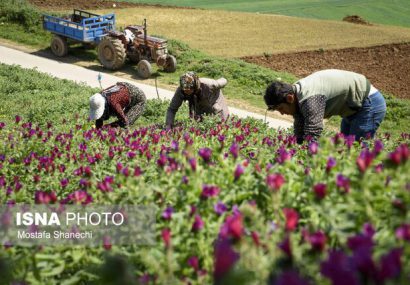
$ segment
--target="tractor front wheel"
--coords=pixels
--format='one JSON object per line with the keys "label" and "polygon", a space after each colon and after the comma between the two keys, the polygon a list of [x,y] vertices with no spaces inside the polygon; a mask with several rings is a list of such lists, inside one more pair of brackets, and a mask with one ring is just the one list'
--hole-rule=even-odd
{"label": "tractor front wheel", "polygon": [[58,35],[55,35],[51,41],[51,49],[53,53],[54,54],[59,57],[62,57],[67,55],[68,51],[68,46],[66,38],[62,37]]}
{"label": "tractor front wheel", "polygon": [[123,66],[126,58],[126,51],[124,46],[120,39],[112,38],[108,37],[103,39],[98,46],[98,57],[102,65],[106,68],[112,70],[117,70]]}
{"label": "tractor front wheel", "polygon": [[152,73],[152,68],[150,63],[146,60],[142,60],[138,63],[137,68],[138,74],[141,78],[146,79],[150,77]]}
{"label": "tractor front wheel", "polygon": [[171,55],[168,55],[166,59],[166,63],[164,67],[164,71],[166,72],[170,72],[171,73],[176,71],[177,62],[175,57]]}

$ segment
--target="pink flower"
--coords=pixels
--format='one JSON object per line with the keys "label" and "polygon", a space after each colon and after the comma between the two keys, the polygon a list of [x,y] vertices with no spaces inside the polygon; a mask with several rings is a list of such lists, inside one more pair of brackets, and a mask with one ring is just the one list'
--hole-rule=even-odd
{"label": "pink flower", "polygon": [[190,158],[189,161],[190,166],[192,170],[192,171],[196,171],[197,167],[197,162],[195,158]]}
{"label": "pink flower", "polygon": [[18,124],[19,124],[20,120],[21,122],[21,117],[18,115],[16,115],[15,118],[15,123]]}
{"label": "pink flower", "polygon": [[54,203],[57,201],[57,197],[55,192],[53,191],[49,192],[41,191],[36,191],[35,194],[35,203],[38,204],[45,204]]}
{"label": "pink flower", "polygon": [[162,238],[165,246],[167,248],[169,248],[171,244],[171,230],[168,228],[164,228],[161,233]]}
{"label": "pink flower", "polygon": [[296,271],[290,270],[289,271],[285,271],[280,274],[271,284],[278,285],[309,285],[310,283],[306,280],[301,277]]}
{"label": "pink flower", "polygon": [[289,235],[286,235],[286,236],[278,245],[279,248],[286,254],[288,258],[291,258],[292,256],[292,252],[290,240]]}
{"label": "pink flower", "polygon": [[260,238],[258,232],[254,231],[252,231],[251,234],[252,239],[254,243],[256,246],[260,246]]}
{"label": "pink flower", "polygon": [[60,182],[61,187],[64,188],[69,184],[69,180],[67,178],[63,178]]}
{"label": "pink flower", "polygon": [[313,190],[317,199],[322,199],[326,196],[327,186],[327,185],[323,183],[319,183],[315,185],[314,184]]}
{"label": "pink flower", "polygon": [[393,152],[389,153],[389,159],[393,164],[398,165],[407,161],[409,157],[410,153],[407,144],[403,144],[399,146]]}
{"label": "pink flower", "polygon": [[318,143],[314,141],[310,142],[308,147],[310,154],[315,155],[313,154],[317,154],[318,150]]}
{"label": "pink flower", "polygon": [[288,231],[292,231],[296,229],[298,222],[299,218],[299,214],[298,213],[295,209],[290,208],[286,208],[282,210],[285,216],[286,221],[285,228]]}
{"label": "pink flower", "polygon": [[354,269],[354,265],[346,254],[339,250],[337,251],[330,251],[329,255],[327,260],[321,263],[321,271],[322,275],[330,279],[333,285],[343,285],[347,284],[352,285],[359,285],[360,283],[357,275]]}
{"label": "pink flower", "polygon": [[366,149],[361,152],[359,156],[356,160],[356,163],[361,173],[363,173],[368,169],[372,162],[374,157],[373,154]]}
{"label": "pink flower", "polygon": [[285,178],[280,174],[278,173],[274,173],[276,174],[269,174],[266,178],[266,183],[269,189],[271,190],[278,191],[282,186],[285,182]]}
{"label": "pink flower", "polygon": [[279,164],[283,164],[286,161],[291,159],[292,158],[292,154],[286,150],[282,145],[278,150],[276,160]]}
{"label": "pink flower", "polygon": [[404,224],[397,228],[395,234],[397,239],[401,239],[410,242],[410,224]]}
{"label": "pink flower", "polygon": [[103,239],[103,246],[105,250],[111,250],[112,246],[111,242],[111,238],[108,236],[104,236]]}
{"label": "pink flower", "polygon": [[197,256],[191,256],[188,260],[187,262],[189,266],[190,266],[197,272],[199,269],[199,260]]}
{"label": "pink flower", "polygon": [[235,240],[239,240],[242,236],[244,231],[242,214],[238,213],[227,217],[224,224],[221,227],[219,235],[222,238],[232,238]]}

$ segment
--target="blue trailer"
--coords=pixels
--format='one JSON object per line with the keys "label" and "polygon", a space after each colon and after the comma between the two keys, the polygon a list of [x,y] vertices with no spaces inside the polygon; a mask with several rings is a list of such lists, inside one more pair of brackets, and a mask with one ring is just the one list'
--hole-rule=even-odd
{"label": "blue trailer", "polygon": [[103,38],[107,35],[109,31],[115,31],[115,14],[98,15],[85,11],[74,9],[73,14],[65,17],[56,17],[49,15],[43,15],[43,28],[46,30],[51,32],[54,36],[51,42],[51,49],[54,54],[61,57],[66,55],[68,51],[68,46],[70,42],[74,42],[92,45],[98,45]]}

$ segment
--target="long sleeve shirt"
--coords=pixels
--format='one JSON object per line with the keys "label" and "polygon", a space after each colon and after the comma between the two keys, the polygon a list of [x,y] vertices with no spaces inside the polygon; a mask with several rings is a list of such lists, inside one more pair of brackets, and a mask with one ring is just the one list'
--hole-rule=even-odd
{"label": "long sleeve shirt", "polygon": [[221,89],[227,84],[227,80],[224,77],[217,80],[205,78],[199,78],[200,84],[200,89],[198,94],[193,94],[189,96],[184,95],[181,88],[178,87],[170,103],[166,116],[166,125],[173,126],[176,113],[184,101],[189,101],[189,115],[195,115],[212,114],[219,115],[224,119],[226,119],[230,113]]}

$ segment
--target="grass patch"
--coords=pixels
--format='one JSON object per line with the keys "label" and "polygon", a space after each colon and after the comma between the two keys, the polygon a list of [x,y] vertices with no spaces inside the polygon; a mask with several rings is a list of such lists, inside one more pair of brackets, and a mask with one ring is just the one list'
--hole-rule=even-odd
{"label": "grass patch", "polygon": [[[45,125],[49,122],[58,127],[63,125],[84,124],[88,124],[87,120],[89,112],[89,97],[99,90],[71,81],[58,79],[32,69],[24,69],[18,66],[11,66],[0,63],[0,99],[2,103],[0,106],[0,121],[8,124],[14,122],[16,115],[22,117],[24,121],[29,121],[41,125]],[[165,113],[168,106],[168,102],[157,100],[149,100],[143,115],[135,124],[137,126],[141,125],[164,124]],[[177,120],[187,120],[188,107],[184,105],[181,110],[177,115]],[[115,117],[110,120],[114,121]]]}
{"label": "grass patch", "polygon": [[385,1],[386,0],[363,1],[342,0],[337,1],[321,0],[286,0],[288,1],[272,0],[250,1],[249,0],[229,1],[207,0],[203,1],[185,0],[126,0],[126,2],[155,4],[159,4],[201,8],[249,12],[278,14],[298,17],[322,19],[335,20],[341,20],[344,16],[357,14],[372,22],[387,25],[395,25],[399,26],[410,27],[410,19],[408,16],[410,12],[410,7],[407,0]]}

